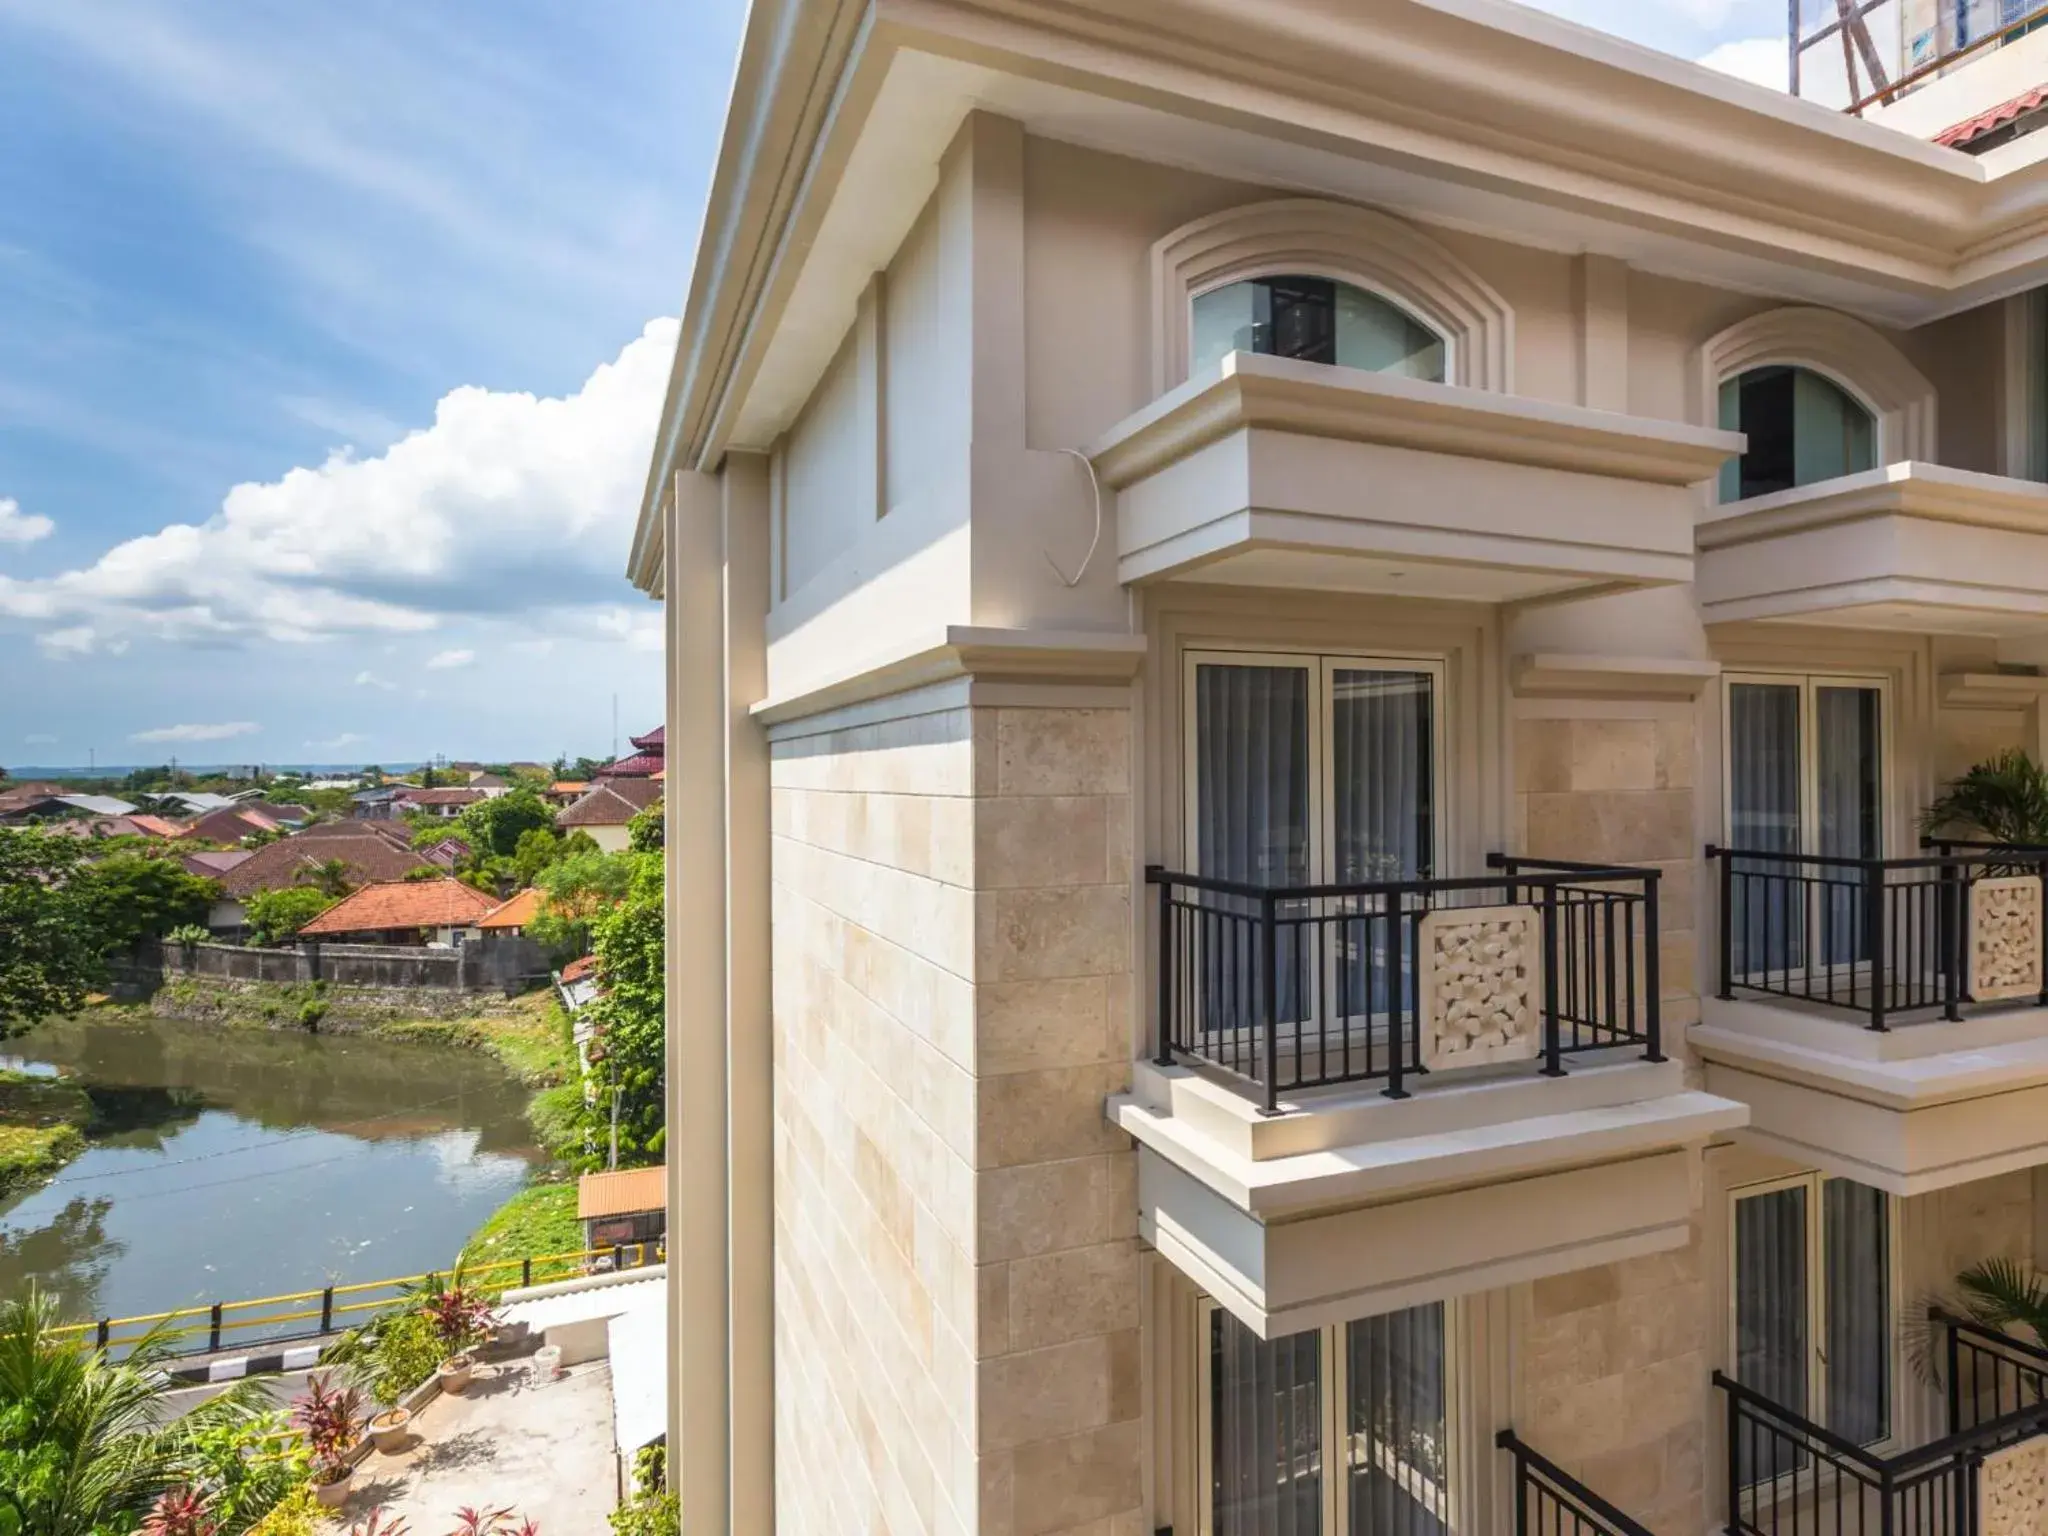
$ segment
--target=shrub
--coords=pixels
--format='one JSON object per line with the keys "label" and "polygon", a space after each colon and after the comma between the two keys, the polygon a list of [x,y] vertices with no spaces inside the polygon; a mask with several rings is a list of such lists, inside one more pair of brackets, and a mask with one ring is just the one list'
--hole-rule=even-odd
{"label": "shrub", "polygon": [[209,941],[211,937],[210,931],[202,925],[188,923],[172,928],[166,936],[167,941],[187,950]]}
{"label": "shrub", "polygon": [[248,1536],[318,1536],[324,1521],[324,1511],[318,1503],[309,1485],[301,1484],[288,1494],[248,1531]]}
{"label": "shrub", "polygon": [[680,1507],[678,1495],[670,1493],[641,1493],[617,1508],[608,1516],[614,1536],[680,1536]]}

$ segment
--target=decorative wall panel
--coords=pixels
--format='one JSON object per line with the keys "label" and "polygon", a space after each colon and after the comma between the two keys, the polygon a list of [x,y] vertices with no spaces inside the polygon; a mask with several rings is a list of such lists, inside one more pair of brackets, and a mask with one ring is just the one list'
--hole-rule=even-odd
{"label": "decorative wall panel", "polygon": [[1439,910],[1420,919],[1419,1011],[1423,1065],[1433,1071],[1535,1057],[1541,1048],[1542,931],[1540,914],[1531,905]]}
{"label": "decorative wall panel", "polygon": [[1968,986],[1971,997],[1981,1002],[2039,995],[2042,989],[2042,882],[2037,876],[1978,880],[1972,888],[1970,908],[1971,923]]}

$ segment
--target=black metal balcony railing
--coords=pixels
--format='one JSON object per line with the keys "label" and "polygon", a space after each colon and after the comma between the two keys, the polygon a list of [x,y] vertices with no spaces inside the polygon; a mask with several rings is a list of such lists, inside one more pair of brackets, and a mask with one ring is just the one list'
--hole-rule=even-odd
{"label": "black metal balcony railing", "polygon": [[1267,1112],[1276,1112],[1281,1090],[1384,1080],[1388,1097],[1407,1098],[1409,1080],[1423,1073],[1420,977],[1422,920],[1434,910],[1525,905],[1538,912],[1541,951],[1540,1064],[1545,1075],[1564,1075],[1563,1056],[1594,1050],[1638,1045],[1649,1060],[1662,1060],[1659,1005],[1658,870],[1494,856],[1485,877],[1274,888],[1148,868],[1147,880],[1158,890],[1155,1058],[1163,1065],[1183,1060],[1204,1064],[1251,1088]]}
{"label": "black metal balcony railing", "polygon": [[2048,1404],[2048,1350],[1967,1319],[1952,1317],[1936,1309],[1930,1318],[1942,1337],[1949,1432],[1962,1434]]}
{"label": "black metal balcony railing", "polygon": [[1942,843],[1920,858],[1871,859],[1707,847],[1706,856],[1715,865],[1719,915],[1718,996],[1727,1001],[1741,990],[1857,1012],[1876,1030],[1885,1030],[1895,1015],[1938,1008],[1945,1019],[1959,1019],[1968,997],[1970,908],[1974,887],[1985,878],[2042,873],[2048,866],[2048,850]]}
{"label": "black metal balcony railing", "polygon": [[[1946,1337],[1950,1402],[1949,1434],[1917,1448],[1881,1454],[1844,1437],[1717,1371],[1712,1378],[1726,1400],[1725,1530],[1735,1536],[1979,1536],[1982,1512],[1978,1505],[1979,1470],[1988,1455],[2048,1432],[2048,1401],[2024,1401],[2026,1377],[2010,1370],[2026,1364],[2027,1351],[2004,1352],[2014,1341],[1956,1320],[1936,1317]],[[2004,1382],[2009,1410],[2000,1412],[1996,1381]],[[1985,1387],[1986,1396],[1966,1391],[1973,1381]],[[2048,1355],[2033,1359],[2034,1366],[2048,1366]],[[1957,1392],[1959,1365],[1966,1390]]]}
{"label": "black metal balcony railing", "polygon": [[1653,1536],[1649,1529],[1608,1502],[1520,1440],[1512,1430],[1503,1430],[1496,1437],[1496,1445],[1512,1457],[1514,1466],[1514,1536]]}

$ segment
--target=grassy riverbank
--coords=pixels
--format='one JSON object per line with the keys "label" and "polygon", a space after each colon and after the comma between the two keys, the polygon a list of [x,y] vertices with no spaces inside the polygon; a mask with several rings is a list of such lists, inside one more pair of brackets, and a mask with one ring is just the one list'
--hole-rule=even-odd
{"label": "grassy riverbank", "polygon": [[471,1265],[502,1259],[549,1256],[583,1251],[583,1227],[577,1216],[577,1184],[571,1180],[532,1184],[518,1193],[480,1226],[464,1248],[463,1258]]}
{"label": "grassy riverbank", "polygon": [[51,1175],[85,1149],[85,1130],[95,1118],[94,1105],[84,1090],[64,1080],[0,1071],[0,1196]]}

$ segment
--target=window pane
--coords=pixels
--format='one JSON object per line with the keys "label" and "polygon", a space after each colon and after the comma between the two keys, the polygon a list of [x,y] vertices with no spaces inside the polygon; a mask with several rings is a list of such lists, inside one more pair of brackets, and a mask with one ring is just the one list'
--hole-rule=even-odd
{"label": "window pane", "polygon": [[1860,1444],[1871,1444],[1890,1433],[1891,1366],[1889,1204],[1884,1192],[1844,1179],[1830,1178],[1823,1189],[1826,1329],[1825,1378],[1828,1428]]}
{"label": "window pane", "polygon": [[1433,838],[1433,676],[1427,672],[1333,669],[1334,799],[1337,879],[1346,883],[1426,878],[1431,871]]}
{"label": "window pane", "polygon": [[1313,1330],[1266,1343],[1228,1314],[1218,1308],[1211,1316],[1211,1385],[1212,1506],[1214,1536],[1317,1536],[1321,1529],[1321,1407],[1320,1332]]}
{"label": "window pane", "polygon": [[[1732,485],[1740,498],[1771,494],[1872,468],[1876,460],[1875,424],[1870,412],[1829,379],[1802,367],[1770,366],[1751,370],[1721,386],[1721,425],[1739,428],[1749,439]],[[1731,481],[1724,469],[1722,481],[1723,500],[1728,500]]]}
{"label": "window pane", "polygon": [[1305,668],[1204,664],[1196,668],[1196,835],[1201,875],[1277,887],[1306,884],[1309,870],[1309,671]]}
{"label": "window pane", "polygon": [[[1735,1203],[1736,1379],[1801,1417],[1809,1414],[1810,1317],[1807,1270],[1808,1192],[1804,1185],[1738,1199]],[[1761,1435],[1735,1447],[1742,1479],[1747,1484],[1792,1469],[1792,1448],[1784,1441]]]}
{"label": "window pane", "polygon": [[1189,374],[1192,379],[1212,373],[1229,353],[1237,351],[1392,373],[1438,382],[1445,378],[1446,349],[1442,338],[1394,304],[1364,290],[1326,278],[1301,275],[1279,275],[1231,284],[1193,299]]}
{"label": "window pane", "polygon": [[1445,1363],[1445,1310],[1440,1302],[1352,1323],[1347,1326],[1348,1384],[1346,1470],[1350,1536],[1435,1536],[1449,1529],[1450,1456]]}
{"label": "window pane", "polygon": [[1395,306],[1377,296],[1343,283],[1336,285],[1336,362],[1342,366],[1439,382],[1445,379],[1445,348],[1441,339]]}
{"label": "window pane", "polygon": [[1262,285],[1248,282],[1234,284],[1197,296],[1192,302],[1192,335],[1190,353],[1190,378],[1202,377],[1214,372],[1226,356],[1235,351],[1256,352],[1260,310],[1267,296]]}
{"label": "window pane", "polygon": [[[1880,692],[1873,688],[1825,685],[1816,688],[1817,851],[1825,856],[1874,858],[1882,855],[1880,775],[1881,745]],[[1866,958],[1865,905],[1860,889],[1846,883],[1830,887],[1823,899],[1819,943],[1828,964],[1845,964]]]}
{"label": "window pane", "polygon": [[[1801,688],[1800,684],[1729,683],[1729,843],[1735,850],[1791,854],[1801,851],[1800,796],[1801,754],[1800,723]],[[1738,976],[1781,971],[1802,963],[1805,924],[1804,885],[1786,876],[1798,873],[1796,867],[1763,860],[1737,860],[1733,879],[1730,910],[1732,956]]]}

